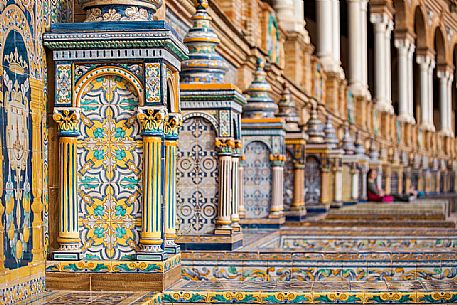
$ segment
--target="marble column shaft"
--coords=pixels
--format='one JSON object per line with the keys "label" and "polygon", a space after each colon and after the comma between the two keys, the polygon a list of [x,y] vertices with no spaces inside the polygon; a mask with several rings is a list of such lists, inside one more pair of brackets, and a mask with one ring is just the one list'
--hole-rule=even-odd
{"label": "marble column shaft", "polygon": [[452,136],[453,134],[451,123],[452,101],[452,89],[453,75],[448,71],[438,71],[437,75],[440,80],[440,105],[441,133],[447,136]]}
{"label": "marble column shaft", "polygon": [[390,69],[391,61],[390,47],[391,29],[392,23],[388,16],[384,14],[371,14],[371,21],[374,25],[375,29],[375,70],[376,106],[378,110],[393,113],[393,108],[391,102],[391,67]]}
{"label": "marble column shaft", "polygon": [[332,72],[340,72],[340,20],[340,11],[339,7],[340,5],[339,0],[316,0],[317,16],[317,29],[318,33],[317,54],[321,61],[325,71]]}
{"label": "marble column shaft", "polygon": [[412,110],[413,99],[412,92],[413,77],[412,64],[414,48],[415,48],[411,41],[407,39],[395,39],[395,45],[398,50],[399,75],[399,79],[403,81],[397,83],[399,89],[399,119],[404,122],[413,123],[414,121]]}
{"label": "marble column shaft", "polygon": [[348,11],[349,33],[349,81],[353,94],[358,95],[366,95],[368,87],[367,82],[367,28],[366,20],[367,18],[367,12],[366,8],[367,4],[367,0],[348,0]]}
{"label": "marble column shaft", "polygon": [[416,60],[420,67],[420,91],[421,113],[421,127],[426,130],[434,130],[433,117],[433,92],[430,92],[430,79],[434,80],[432,75],[430,75],[434,70],[430,68],[434,65],[433,60],[430,56],[417,56]]}

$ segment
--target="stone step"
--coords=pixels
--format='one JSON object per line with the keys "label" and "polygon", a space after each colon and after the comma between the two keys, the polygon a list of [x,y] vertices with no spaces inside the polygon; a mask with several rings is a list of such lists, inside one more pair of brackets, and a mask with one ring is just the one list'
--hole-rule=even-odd
{"label": "stone step", "polygon": [[312,220],[301,222],[294,223],[289,221],[286,226],[293,227],[387,227],[385,228],[394,227],[418,227],[425,228],[423,227],[432,228],[456,228],[455,222],[451,221],[439,221],[417,220],[401,220],[396,221],[392,220],[366,220],[360,219],[350,220],[352,219],[344,220],[338,220],[325,219],[321,220]]}
{"label": "stone step", "polygon": [[288,282],[264,282],[206,281],[195,282],[187,281],[181,281],[163,293],[163,303],[168,304],[267,304],[372,304],[410,304],[427,303],[432,304],[457,303],[457,282],[453,281],[383,281],[369,282],[365,281],[327,282],[302,282],[298,281]]}
{"label": "stone step", "polygon": [[326,220],[358,220],[362,219],[366,221],[369,220],[380,220],[384,221],[399,220],[407,220],[405,221],[413,220],[436,221],[446,221],[446,216],[442,213],[418,213],[390,214],[368,213],[356,213],[352,214],[342,213],[329,213],[326,218]]}

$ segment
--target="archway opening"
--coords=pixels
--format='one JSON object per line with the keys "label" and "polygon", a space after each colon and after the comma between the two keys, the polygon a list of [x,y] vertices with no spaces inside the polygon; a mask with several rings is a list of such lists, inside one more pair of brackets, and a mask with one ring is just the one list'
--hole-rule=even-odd
{"label": "archway opening", "polygon": [[434,48],[436,56],[436,61],[438,69],[435,69],[435,73],[433,73],[433,119],[435,127],[438,131],[442,129],[442,124],[440,115],[441,113],[441,102],[440,90],[441,92],[440,80],[438,76],[438,72],[440,67],[446,64],[445,47],[445,41],[444,36],[439,26],[435,31]]}

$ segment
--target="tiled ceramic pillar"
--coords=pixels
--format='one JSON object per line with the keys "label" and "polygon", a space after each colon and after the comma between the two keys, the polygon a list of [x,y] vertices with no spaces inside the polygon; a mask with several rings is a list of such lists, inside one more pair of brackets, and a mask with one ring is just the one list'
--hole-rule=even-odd
{"label": "tiled ceramic pillar", "polygon": [[281,155],[271,155],[270,159],[272,163],[272,200],[269,218],[279,218],[283,216],[283,193],[284,171],[283,173],[284,168],[285,156]]}
{"label": "tiled ceramic pillar", "polygon": [[53,252],[53,258],[56,260],[79,260],[81,252],[80,245],[80,240],[78,224],[78,220],[77,175],[77,138],[79,134],[79,124],[80,118],[79,113],[79,109],[71,108],[56,109],[54,111],[53,119],[58,123],[59,147],[60,173],[60,194],[59,199],[60,203],[59,226],[59,234],[57,239],[60,247],[58,251]]}
{"label": "tiled ceramic pillar", "polygon": [[239,223],[240,219],[239,212],[239,207],[240,195],[239,197],[240,189],[240,178],[239,173],[240,169],[240,157],[242,145],[240,140],[235,140],[235,146],[232,157],[232,167],[231,171],[232,179],[232,189],[231,193],[232,197],[231,208],[231,214],[232,228],[237,231],[241,230],[240,229],[240,225]]}
{"label": "tiled ceramic pillar", "polygon": [[239,214],[240,218],[244,218],[246,213],[245,211],[244,202],[244,156],[241,156],[240,159],[238,175],[239,182],[239,190],[238,194],[239,202]]}
{"label": "tiled ceramic pillar", "polygon": [[142,228],[140,236],[140,243],[141,249],[137,254],[137,260],[159,260],[163,259],[165,255],[162,247],[163,239],[163,225],[162,220],[163,216],[162,205],[163,173],[162,144],[164,137],[164,123],[166,116],[166,112],[164,107],[154,107],[144,107],[139,109],[138,119],[141,125],[143,140],[143,203],[142,222]]}
{"label": "tiled ceramic pillar", "polygon": [[231,223],[232,223],[231,219],[232,183],[232,151],[235,146],[233,139],[216,139],[216,148],[218,152],[219,160],[219,197],[218,216],[216,222],[216,234],[232,230]]}
{"label": "tiled ceramic pillar", "polygon": [[164,192],[165,210],[165,251],[171,253],[175,253],[179,252],[179,247],[175,242],[176,237],[177,239],[176,230],[176,163],[178,139],[178,135],[179,129],[182,124],[182,118],[180,114],[169,114],[164,127],[165,137],[165,188]]}
{"label": "tiled ceramic pillar", "polygon": [[302,209],[305,205],[305,187],[304,189],[305,181],[305,165],[298,162],[294,164],[294,188],[293,201],[291,205],[291,210],[298,210]]}
{"label": "tiled ceramic pillar", "polygon": [[333,169],[334,183],[334,200],[333,204],[336,206],[342,206],[343,198],[343,179],[342,164],[342,160],[340,159],[336,159],[334,165]]}
{"label": "tiled ceramic pillar", "polygon": [[351,173],[351,198],[356,201],[359,199],[359,172],[355,166],[351,169],[350,175]]}
{"label": "tiled ceramic pillar", "polygon": [[330,205],[332,196],[329,189],[330,189],[329,186],[331,182],[331,169],[328,163],[330,161],[328,160],[322,160],[321,169],[321,203],[325,206],[326,206]]}
{"label": "tiled ceramic pillar", "polygon": [[[4,271],[5,269],[4,265],[5,259],[6,258],[4,254],[5,253],[4,248],[4,232],[5,234],[3,223],[3,216],[5,209],[1,203],[0,205],[0,273]],[[0,194],[3,194],[3,167],[0,166]],[[3,162],[2,157],[0,157],[0,162]]]}

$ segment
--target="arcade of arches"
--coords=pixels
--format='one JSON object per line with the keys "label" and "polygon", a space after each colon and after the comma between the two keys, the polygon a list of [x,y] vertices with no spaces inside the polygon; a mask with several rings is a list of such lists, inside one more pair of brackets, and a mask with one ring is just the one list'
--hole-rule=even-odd
{"label": "arcade of arches", "polygon": [[[0,304],[282,304],[367,304],[457,303],[457,137],[457,0],[0,0]],[[369,202],[368,188],[392,195],[393,202]]]}

